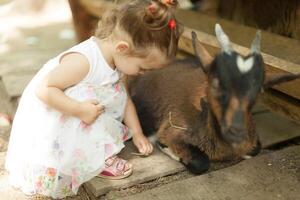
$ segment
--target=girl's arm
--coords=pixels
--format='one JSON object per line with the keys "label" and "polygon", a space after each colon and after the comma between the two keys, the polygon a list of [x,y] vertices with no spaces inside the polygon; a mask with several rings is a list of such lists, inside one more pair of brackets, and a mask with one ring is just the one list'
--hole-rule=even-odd
{"label": "girl's arm", "polygon": [[89,64],[87,59],[82,55],[78,53],[71,53],[64,56],[61,61],[59,65],[44,78],[39,85],[36,90],[36,94],[38,98],[46,104],[55,109],[65,114],[74,116],[79,118],[86,123],[91,124],[99,115],[103,110],[102,106],[98,105],[98,102],[94,100],[90,100],[82,102],[79,102],[65,95],[63,91],[67,88],[72,86],[76,84],[82,80],[87,74],[89,70]]}
{"label": "girl's arm", "polygon": [[139,121],[135,107],[132,101],[127,88],[127,83],[125,82],[126,87],[128,95],[128,98],[125,110],[124,121],[127,126],[132,130],[133,137],[133,141],[136,147],[138,148],[139,152],[145,155],[149,155],[153,151],[153,147],[151,143],[149,141],[144,135]]}

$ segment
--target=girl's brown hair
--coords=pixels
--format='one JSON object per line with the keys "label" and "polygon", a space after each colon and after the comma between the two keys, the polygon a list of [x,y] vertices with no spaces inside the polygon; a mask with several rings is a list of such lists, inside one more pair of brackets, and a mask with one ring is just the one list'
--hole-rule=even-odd
{"label": "girl's brown hair", "polygon": [[104,14],[101,21],[98,26],[95,36],[101,39],[106,38],[112,34],[116,27],[118,27],[127,32],[132,39],[134,47],[139,48],[151,47],[154,46],[159,48],[163,51],[167,52],[168,57],[172,57],[176,54],[179,37],[183,30],[181,25],[176,19],[174,15],[174,9],[177,5],[177,0],[137,0],[126,4],[116,9],[110,10]]}

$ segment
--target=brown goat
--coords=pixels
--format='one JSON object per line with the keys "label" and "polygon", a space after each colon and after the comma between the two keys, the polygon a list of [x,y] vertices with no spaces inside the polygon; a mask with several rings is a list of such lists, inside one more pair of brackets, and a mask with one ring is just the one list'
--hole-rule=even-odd
{"label": "brown goat", "polygon": [[260,150],[260,142],[252,119],[251,110],[257,97],[264,85],[269,87],[281,82],[295,79],[299,75],[284,75],[265,81],[263,58],[260,53],[260,32],[258,32],[252,44],[252,51],[248,56],[244,57],[233,51],[228,38],[219,25],[216,25],[216,35],[223,51],[213,59],[197,40],[196,35],[192,34],[196,58],[192,60],[175,61],[169,68],[148,72],[130,84],[130,91],[138,113],[144,132],[149,135],[155,133],[157,137],[159,146],[162,150],[173,158],[182,162],[192,173],[199,174],[209,169],[209,160],[221,161],[249,155],[255,156]]}

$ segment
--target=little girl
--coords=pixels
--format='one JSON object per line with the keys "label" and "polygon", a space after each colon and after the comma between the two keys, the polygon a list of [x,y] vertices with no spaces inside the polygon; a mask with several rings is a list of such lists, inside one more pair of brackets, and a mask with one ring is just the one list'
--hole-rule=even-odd
{"label": "little girl", "polygon": [[[134,106],[127,92],[124,80],[127,75],[136,75],[148,70],[161,68],[167,65],[174,56],[177,49],[178,39],[182,29],[177,22],[172,11],[177,2],[170,0],[146,0],[142,1],[138,0],[127,4],[104,15],[95,36],[79,44],[48,61],[31,81],[24,91],[13,124],[6,162],[6,169],[10,172],[10,183],[27,194],[41,194],[57,198],[61,198],[76,194],[80,185],[96,176],[113,179],[120,179],[129,176],[132,171],[132,166],[124,160],[116,156],[124,146],[124,142],[132,136],[133,141],[140,153],[147,155],[151,153],[153,149],[152,145],[143,134],[140,125]],[[123,120],[126,125],[122,124]]]}

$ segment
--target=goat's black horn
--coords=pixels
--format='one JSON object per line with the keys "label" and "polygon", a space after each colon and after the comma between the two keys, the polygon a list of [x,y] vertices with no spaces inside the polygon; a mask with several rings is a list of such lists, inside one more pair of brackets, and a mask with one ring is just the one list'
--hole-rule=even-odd
{"label": "goat's black horn", "polygon": [[260,45],[261,47],[261,32],[259,29],[256,33],[256,35],[251,45],[251,53],[255,53],[260,54],[261,50]]}
{"label": "goat's black horn", "polygon": [[223,51],[228,54],[231,54],[232,50],[231,44],[229,39],[227,35],[224,32],[220,25],[217,23],[215,26],[215,31],[217,39],[221,47],[222,51]]}

